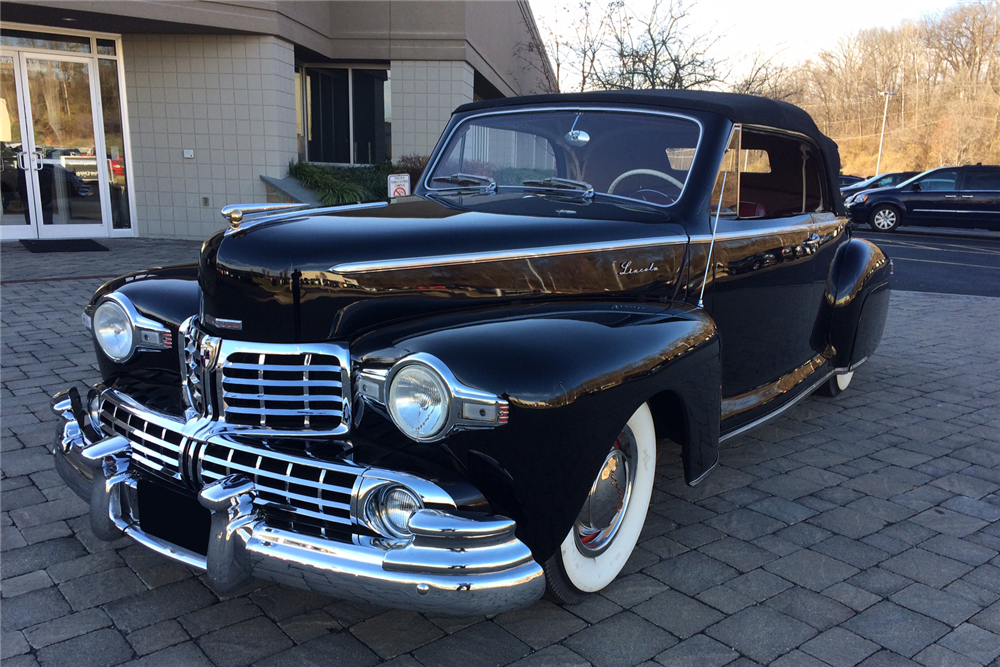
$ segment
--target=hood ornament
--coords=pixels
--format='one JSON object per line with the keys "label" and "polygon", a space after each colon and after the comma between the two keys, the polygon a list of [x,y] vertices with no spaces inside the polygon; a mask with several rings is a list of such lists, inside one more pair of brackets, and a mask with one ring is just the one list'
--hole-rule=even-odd
{"label": "hood ornament", "polygon": [[221,214],[230,224],[232,230],[236,230],[240,228],[241,223],[245,216],[251,216],[280,211],[299,209],[309,207],[311,204],[299,203],[285,203],[281,204],[269,203],[262,204],[228,205],[221,209]]}

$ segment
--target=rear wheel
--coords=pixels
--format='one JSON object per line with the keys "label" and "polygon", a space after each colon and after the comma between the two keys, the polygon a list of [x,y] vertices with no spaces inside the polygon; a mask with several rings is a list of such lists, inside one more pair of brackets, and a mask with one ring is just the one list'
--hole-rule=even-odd
{"label": "rear wheel", "polygon": [[899,225],[901,221],[901,215],[897,209],[890,205],[880,205],[873,208],[869,218],[869,223],[873,230],[886,232],[895,230]]}
{"label": "rear wheel", "polygon": [[818,394],[828,397],[836,397],[847,389],[853,377],[854,371],[845,373],[837,374],[832,377],[817,390]]}
{"label": "rear wheel", "polygon": [[602,590],[616,578],[631,555],[642,529],[650,501],[655,471],[656,439],[652,416],[647,405],[643,404],[628,421],[611,447],[594,481],[577,519],[557,552],[544,565],[549,598],[565,604],[575,604],[583,601],[588,594]]}

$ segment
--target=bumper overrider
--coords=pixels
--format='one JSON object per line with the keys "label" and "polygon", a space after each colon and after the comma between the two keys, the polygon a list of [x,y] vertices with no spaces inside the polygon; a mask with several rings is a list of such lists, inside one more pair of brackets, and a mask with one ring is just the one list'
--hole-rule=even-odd
{"label": "bumper overrider", "polygon": [[[455,503],[437,484],[402,473],[357,465],[347,459],[318,461],[315,456],[275,451],[220,431],[217,424],[198,418],[185,420],[150,410],[119,391],[98,386],[97,410],[85,410],[77,391],[61,392],[53,398],[52,409],[61,418],[53,447],[56,468],[67,484],[90,504],[90,529],[102,540],[113,540],[125,535],[168,558],[206,572],[209,585],[220,594],[238,589],[256,577],[340,598],[439,614],[495,613],[528,606],[546,590],[542,570],[527,547],[514,536],[515,522],[495,515],[459,516],[448,511]],[[421,508],[410,514],[406,539],[379,538],[363,527],[367,498],[394,484],[402,484],[436,509]],[[208,532],[207,549],[183,547],[168,539],[150,518],[173,510],[164,497],[184,500],[177,505],[180,515],[180,525]],[[295,520],[302,516],[338,521],[336,534],[325,529],[297,530]],[[289,506],[290,498],[314,502],[316,512],[307,510]]]}

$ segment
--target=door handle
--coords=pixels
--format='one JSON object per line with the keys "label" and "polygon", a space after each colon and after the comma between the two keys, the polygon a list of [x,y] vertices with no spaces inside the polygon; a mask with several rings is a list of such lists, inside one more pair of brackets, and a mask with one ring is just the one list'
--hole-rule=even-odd
{"label": "door handle", "polygon": [[958,198],[958,195],[951,195],[948,194],[944,195],[944,198]]}
{"label": "door handle", "polygon": [[33,166],[36,171],[41,171],[42,169],[44,156],[41,150],[35,149],[34,154],[35,159],[33,162]]}
{"label": "door handle", "polygon": [[967,198],[972,198],[975,196],[973,195],[963,195],[960,197],[964,199]]}
{"label": "door handle", "polygon": [[28,154],[26,151],[22,151],[17,154],[17,163],[19,168],[24,171],[28,170],[27,160],[28,158]]}

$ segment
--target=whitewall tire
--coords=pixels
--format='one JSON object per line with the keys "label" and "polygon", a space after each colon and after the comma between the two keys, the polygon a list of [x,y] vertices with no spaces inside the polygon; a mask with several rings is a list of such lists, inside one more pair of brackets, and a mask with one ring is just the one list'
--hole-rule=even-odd
{"label": "whitewall tire", "polygon": [[631,417],[612,446],[599,471],[577,519],[555,554],[545,565],[549,597],[564,604],[581,603],[587,594],[602,590],[618,576],[632,553],[643,527],[652,494],[656,462],[656,438],[652,415],[647,405],[643,404]]}

